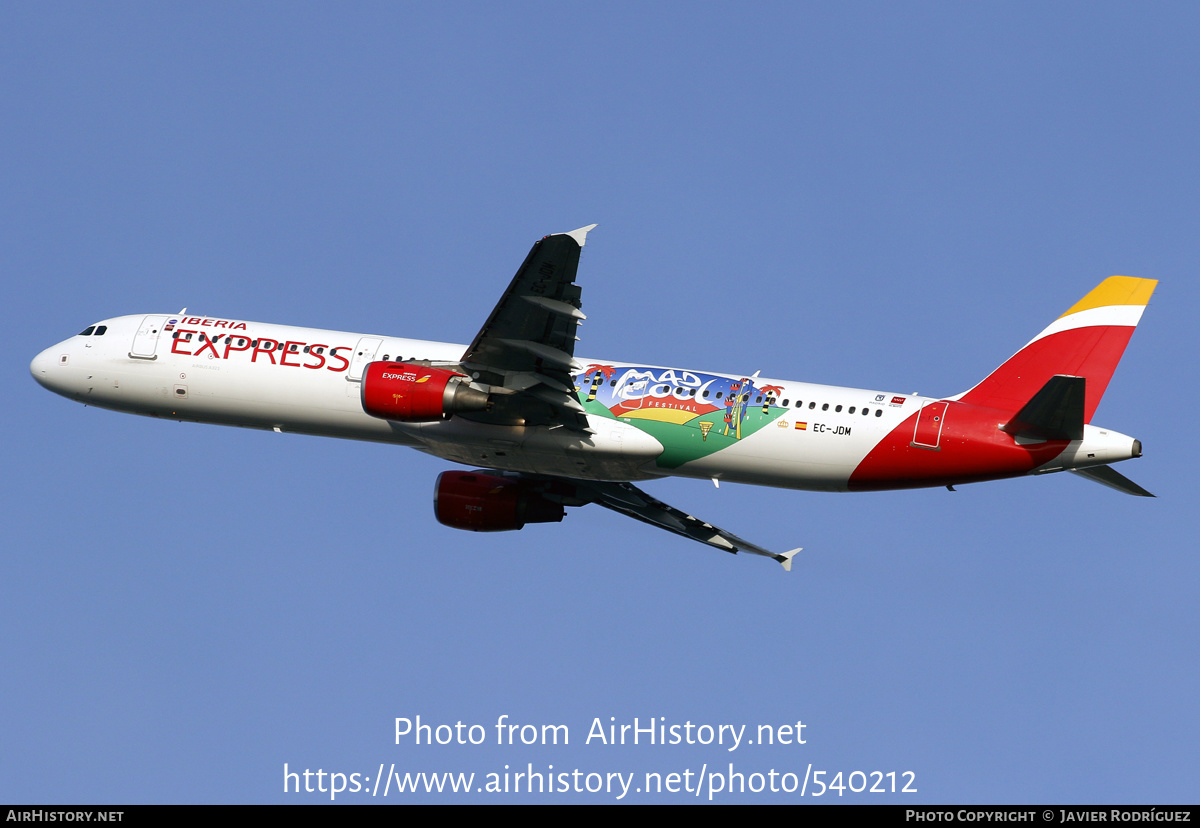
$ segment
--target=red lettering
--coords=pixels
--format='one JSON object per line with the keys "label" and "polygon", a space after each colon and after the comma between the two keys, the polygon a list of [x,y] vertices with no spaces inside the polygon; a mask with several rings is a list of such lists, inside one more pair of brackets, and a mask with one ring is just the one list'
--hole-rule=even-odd
{"label": "red lettering", "polygon": [[180,343],[186,343],[185,334],[190,334],[194,331],[179,329],[181,330],[176,331],[176,336],[173,343],[171,351],[172,353],[185,355],[191,355],[191,352],[179,350]]}
{"label": "red lettering", "polygon": [[247,330],[247,325],[243,322],[235,322],[228,320],[214,319],[202,317],[186,317],[179,320],[179,324],[193,324],[207,327],[224,328],[231,330]]}
{"label": "red lettering", "polygon": [[[330,358],[339,360],[344,364],[340,367],[333,367],[331,364],[327,369],[336,372],[342,372],[348,370],[350,363],[346,358],[337,353],[338,347],[330,348]],[[349,349],[349,346],[338,346],[343,348]]]}
{"label": "red lettering", "polygon": [[[252,362],[256,362],[258,353],[265,353],[270,359],[272,365],[276,364],[274,355],[274,351],[278,344],[278,342],[270,339],[262,338],[256,341],[252,355]],[[270,343],[269,347],[266,347],[266,343]]]}
{"label": "red lettering", "polygon": [[290,349],[293,345],[297,346],[297,352],[304,343],[300,342],[289,341],[284,344],[284,349],[281,354],[280,359],[280,365],[286,365],[292,367],[301,367],[301,363],[291,363],[287,362],[287,355],[295,353]]}
{"label": "red lettering", "polygon": [[312,369],[318,369],[325,365],[325,357],[318,351],[325,348],[328,346],[321,344],[317,344],[312,346],[311,346],[309,355],[319,360],[318,364],[312,365],[305,363],[304,367]]}
{"label": "red lettering", "polygon": [[214,357],[220,359],[220,355],[215,347],[220,338],[206,337],[202,334],[201,337],[202,347],[192,355],[198,356],[202,354],[206,349],[211,350]]}
{"label": "red lettering", "polygon": [[[240,337],[229,337],[226,344],[224,358],[228,360],[230,351],[244,351],[250,349],[250,340]],[[239,346],[235,343],[244,343]]]}

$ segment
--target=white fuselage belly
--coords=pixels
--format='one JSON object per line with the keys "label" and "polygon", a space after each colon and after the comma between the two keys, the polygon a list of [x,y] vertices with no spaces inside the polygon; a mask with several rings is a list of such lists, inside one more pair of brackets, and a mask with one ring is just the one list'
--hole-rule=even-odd
{"label": "white fuselage belly", "polygon": [[[922,398],[855,389],[755,378],[760,387],[774,385],[779,398],[803,403],[768,426],[715,453],[665,469],[655,461],[662,445],[624,420],[589,416],[593,435],[561,428],[488,425],[460,417],[440,422],[412,424],[390,422],[366,415],[360,402],[361,367],[375,359],[455,362],[464,354],[463,345],[257,323],[242,323],[205,317],[160,334],[152,350],[144,339],[134,343],[146,317],[139,315],[106,320],[106,335],[71,338],[42,355],[54,368],[48,372],[67,395],[91,405],[157,417],[407,445],[455,462],[530,473],[603,480],[641,480],[673,475],[810,490],[845,491],[850,474],[874,446],[926,401]],[[284,350],[267,351],[239,347],[241,339],[284,344]],[[619,372],[631,364],[607,363]]]}

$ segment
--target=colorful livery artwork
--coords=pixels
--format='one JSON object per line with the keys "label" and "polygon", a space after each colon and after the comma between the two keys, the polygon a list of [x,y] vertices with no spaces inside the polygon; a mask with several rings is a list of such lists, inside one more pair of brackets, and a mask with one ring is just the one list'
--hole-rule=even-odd
{"label": "colorful livery artwork", "polygon": [[576,389],[588,413],[620,420],[639,428],[659,440],[666,449],[657,461],[662,468],[674,468],[693,460],[709,455],[753,434],[774,421],[786,410],[779,405],[782,388],[776,385],[756,387],[754,377],[732,378],[718,375],[643,366],[592,365],[575,376]]}

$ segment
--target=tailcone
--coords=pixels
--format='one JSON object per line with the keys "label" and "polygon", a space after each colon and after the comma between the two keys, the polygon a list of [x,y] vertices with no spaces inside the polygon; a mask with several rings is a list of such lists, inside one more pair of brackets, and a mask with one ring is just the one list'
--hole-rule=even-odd
{"label": "tailcone", "polygon": [[1074,443],[1046,470],[1075,469],[1105,465],[1143,456],[1141,441],[1115,431],[1088,425],[1085,428],[1083,440]]}

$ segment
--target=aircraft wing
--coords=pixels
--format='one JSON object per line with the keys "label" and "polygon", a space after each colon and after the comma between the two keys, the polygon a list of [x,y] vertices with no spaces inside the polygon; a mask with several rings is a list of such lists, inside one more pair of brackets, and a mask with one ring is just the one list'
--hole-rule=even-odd
{"label": "aircraft wing", "polygon": [[535,243],[495,308],[464,354],[460,365],[478,381],[503,390],[489,415],[477,418],[501,422],[517,420],[530,424],[560,424],[587,432],[587,418],[573,390],[572,372],[579,367],[573,356],[578,323],[586,318],[580,310],[581,289],[574,283],[582,247],[593,224],[568,233],[547,236]]}
{"label": "aircraft wing", "polygon": [[781,554],[772,552],[656,499],[629,483],[581,481],[572,481],[583,493],[591,495],[592,501],[606,508],[685,537],[734,554],[743,551],[773,559],[782,564],[785,570],[790,571],[793,556],[802,549],[797,548]]}

